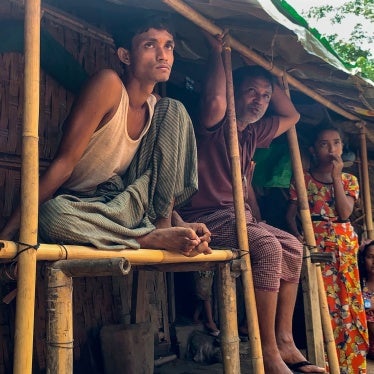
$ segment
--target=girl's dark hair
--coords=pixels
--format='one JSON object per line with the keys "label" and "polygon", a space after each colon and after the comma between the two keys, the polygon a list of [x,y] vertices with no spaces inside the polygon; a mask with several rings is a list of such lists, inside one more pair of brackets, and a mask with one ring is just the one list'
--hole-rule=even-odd
{"label": "girl's dark hair", "polygon": [[365,263],[365,259],[367,252],[368,248],[373,245],[374,245],[374,240],[372,240],[368,242],[358,251],[358,264],[360,277],[361,287],[363,287],[363,280],[367,278],[367,273]]}
{"label": "girl's dark hair", "polygon": [[272,74],[267,70],[260,66],[256,65],[248,65],[235,69],[233,72],[233,82],[235,95],[241,87],[241,83],[246,79],[251,78],[261,78],[267,80],[271,84],[272,88],[274,83]]}
{"label": "girl's dark hair", "polygon": [[341,130],[337,127],[330,123],[323,123],[325,124],[321,124],[314,127],[311,133],[310,142],[310,146],[314,146],[315,144],[318,140],[320,136],[320,134],[326,131],[334,131],[338,133],[341,139],[343,139],[343,135]]}
{"label": "girl's dark hair", "polygon": [[158,13],[154,14],[148,13],[147,14],[131,13],[131,19],[125,20],[123,22],[120,26],[115,27],[112,32],[113,37],[116,48],[122,47],[126,49],[131,50],[133,38],[137,35],[147,31],[152,28],[159,30],[165,30],[171,34],[175,39],[175,31],[173,26],[171,22],[169,14],[164,14]]}

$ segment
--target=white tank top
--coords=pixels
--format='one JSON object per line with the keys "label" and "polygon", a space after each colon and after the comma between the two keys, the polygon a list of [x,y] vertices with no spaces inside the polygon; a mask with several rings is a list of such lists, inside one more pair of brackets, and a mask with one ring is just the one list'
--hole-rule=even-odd
{"label": "white tank top", "polygon": [[133,158],[139,146],[141,140],[148,130],[150,126],[157,100],[154,95],[150,95],[147,100],[149,117],[147,122],[143,130],[138,139],[134,140],[129,137],[127,129],[127,119],[129,100],[127,92],[123,85],[121,101],[115,114],[111,120],[101,128],[94,133],[82,157],[74,169],[72,174],[62,187],[71,190],[81,192],[87,192],[95,190],[98,185],[106,181],[116,174],[121,175],[125,172]]}

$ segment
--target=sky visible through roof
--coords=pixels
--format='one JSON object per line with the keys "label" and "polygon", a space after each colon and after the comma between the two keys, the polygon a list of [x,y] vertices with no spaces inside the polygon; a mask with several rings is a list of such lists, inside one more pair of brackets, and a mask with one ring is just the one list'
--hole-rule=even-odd
{"label": "sky visible through roof", "polygon": [[[346,16],[346,17],[341,24],[332,24],[328,18],[317,20],[308,19],[307,21],[309,25],[316,28],[321,34],[326,35],[331,35],[336,33],[343,41],[348,41],[350,33],[355,25],[359,22],[364,26],[364,29],[368,30],[373,29],[373,25],[367,20],[364,17],[351,14]],[[286,0],[301,16],[303,12],[308,10],[314,6],[320,6],[327,5],[331,4],[331,0]],[[333,0],[333,6],[339,6],[347,2],[349,0]],[[362,42],[362,49],[367,49],[371,48],[368,43]]]}

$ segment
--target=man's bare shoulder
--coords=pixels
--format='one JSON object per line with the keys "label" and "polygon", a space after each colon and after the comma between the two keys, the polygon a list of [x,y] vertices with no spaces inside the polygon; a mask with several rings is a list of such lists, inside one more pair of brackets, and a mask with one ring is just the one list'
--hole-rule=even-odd
{"label": "man's bare shoulder", "polygon": [[118,74],[114,70],[110,69],[102,69],[96,73],[91,77],[90,82],[93,85],[111,85],[118,86],[122,87],[122,81]]}
{"label": "man's bare shoulder", "polygon": [[121,98],[123,84],[118,74],[114,70],[108,69],[103,69],[92,75],[83,88],[77,102],[78,104],[87,103],[96,107],[102,107],[106,110],[111,110],[118,105]]}

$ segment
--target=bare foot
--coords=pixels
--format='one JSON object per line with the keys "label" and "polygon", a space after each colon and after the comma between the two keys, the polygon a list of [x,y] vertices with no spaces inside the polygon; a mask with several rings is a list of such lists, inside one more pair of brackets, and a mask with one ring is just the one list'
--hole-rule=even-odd
{"label": "bare foot", "polygon": [[142,248],[163,249],[173,252],[181,253],[189,257],[194,251],[200,251],[195,255],[202,253],[206,250],[207,244],[200,248],[199,245],[202,244],[201,240],[193,230],[189,228],[175,227],[171,227],[165,228],[156,229],[148,234],[136,239]]}
{"label": "bare foot", "polygon": [[271,350],[267,350],[264,346],[263,348],[263,352],[264,370],[266,374],[292,374],[292,372],[287,366],[282,359],[278,351]]}
{"label": "bare foot", "polygon": [[170,228],[172,226],[171,223],[171,218],[169,217],[167,218],[159,218],[155,224],[155,225],[157,229]]}
{"label": "bare foot", "polygon": [[[283,361],[289,365],[295,364],[307,361],[303,355],[297,348],[293,342],[288,342],[285,344],[278,344],[279,351]],[[310,365],[305,365],[297,369],[298,372],[307,373],[325,373],[325,369],[321,367],[312,364]]]}
{"label": "bare foot", "polygon": [[219,328],[218,330],[217,326],[214,321],[210,321],[212,322],[208,322],[204,323],[205,328],[210,332],[218,332],[219,334]]}

